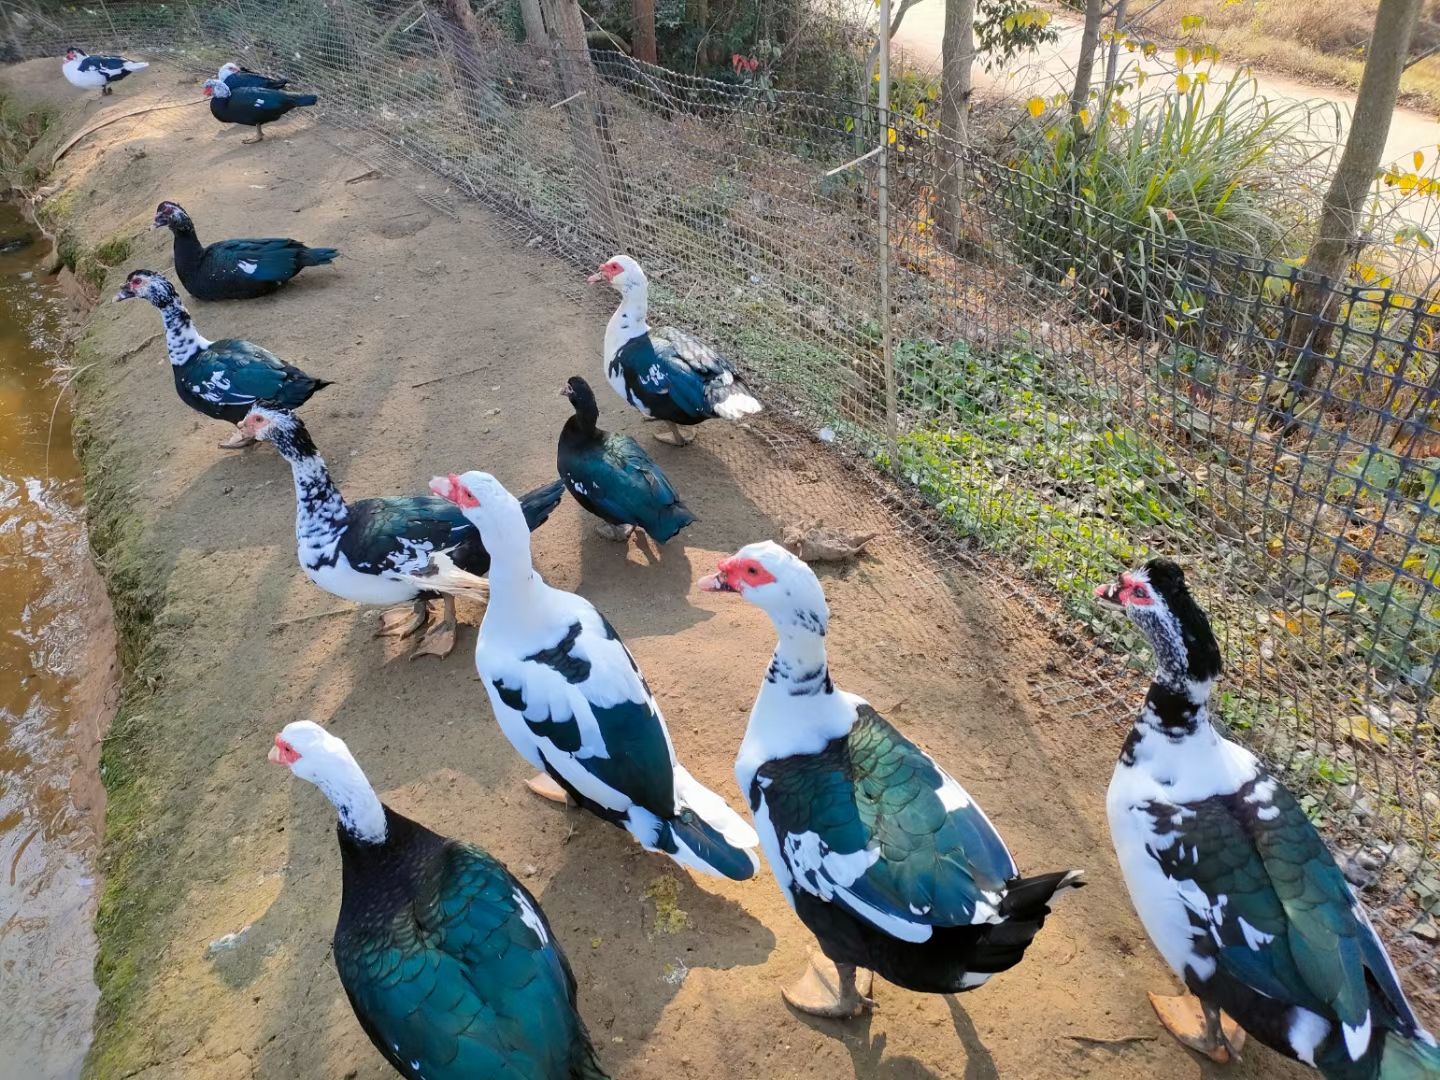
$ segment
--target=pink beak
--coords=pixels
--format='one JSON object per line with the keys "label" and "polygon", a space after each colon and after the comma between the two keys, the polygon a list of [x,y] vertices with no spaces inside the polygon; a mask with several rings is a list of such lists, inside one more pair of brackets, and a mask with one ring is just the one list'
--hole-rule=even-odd
{"label": "pink beak", "polygon": [[605,274],[597,271],[597,272],[587,277],[587,283],[592,284],[608,280]]}

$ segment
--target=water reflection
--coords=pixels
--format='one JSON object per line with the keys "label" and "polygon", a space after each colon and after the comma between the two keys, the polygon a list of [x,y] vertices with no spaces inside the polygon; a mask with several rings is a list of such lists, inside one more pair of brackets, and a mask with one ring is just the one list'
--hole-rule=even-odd
{"label": "water reflection", "polygon": [[44,253],[14,208],[0,202],[0,1002],[0,1077],[68,1078],[79,1074],[94,1009],[91,858],[96,841],[96,785],[91,772],[99,711],[91,650],[97,604],[87,560],[78,466],[72,453],[68,400],[55,409],[60,379],[56,357],[60,325],[55,298],[44,284],[37,264]]}

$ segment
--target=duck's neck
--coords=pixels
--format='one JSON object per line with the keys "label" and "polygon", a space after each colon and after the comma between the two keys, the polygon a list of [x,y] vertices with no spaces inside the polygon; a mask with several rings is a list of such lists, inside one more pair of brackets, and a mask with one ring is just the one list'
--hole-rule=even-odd
{"label": "duck's neck", "polygon": [[481,538],[492,560],[488,575],[490,586],[490,605],[512,617],[527,617],[535,612],[538,580],[533,568],[528,529],[516,503],[515,520],[496,521],[487,519],[481,529]]}
{"label": "duck's neck", "polygon": [[1170,745],[1199,741],[1214,742],[1218,737],[1212,726],[1209,709],[1212,681],[1197,681],[1184,672],[1162,664],[1151,683],[1145,700],[1122,750],[1121,761],[1126,766],[1136,764],[1138,748],[1148,740],[1154,738]]}
{"label": "duck's neck", "polygon": [[792,620],[782,623],[777,620],[778,641],[765,676],[762,695],[795,699],[818,697],[833,694],[834,688],[829,674],[825,641],[825,627],[823,621],[797,612]]}
{"label": "duck's neck", "polygon": [[648,304],[648,285],[641,283],[628,285],[621,294],[620,303],[610,318],[606,328],[605,341],[606,360],[610,359],[626,342],[650,331],[647,320]]}
{"label": "duck's neck", "polygon": [[182,264],[188,267],[198,266],[205,249],[199,240],[193,223],[187,222],[170,227],[174,237],[173,253],[178,270]]}
{"label": "duck's neck", "polygon": [[340,828],[350,839],[360,844],[375,845],[383,843],[386,839],[388,830],[385,809],[380,799],[359,767],[348,768],[317,778],[315,783],[331,802],[337,813]]}
{"label": "duck's neck", "polygon": [[588,408],[577,407],[575,414],[566,421],[562,430],[562,439],[568,443],[579,444],[591,442],[598,436],[598,410],[592,402]]}
{"label": "duck's neck", "polygon": [[323,460],[306,436],[301,440],[286,435],[271,438],[277,449],[291,466],[296,496],[296,536],[301,564],[311,569],[333,560],[334,545],[348,524],[349,510],[341,493],[331,477]]}
{"label": "duck's neck", "polygon": [[169,361],[174,366],[181,366],[191,359],[196,353],[209,347],[212,343],[196,330],[192,318],[179,298],[175,297],[159,309],[165,326]]}

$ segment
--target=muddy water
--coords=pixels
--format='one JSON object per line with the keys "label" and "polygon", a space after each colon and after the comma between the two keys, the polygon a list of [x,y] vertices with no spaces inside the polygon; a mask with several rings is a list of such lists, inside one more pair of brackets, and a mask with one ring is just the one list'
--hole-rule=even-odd
{"label": "muddy water", "polygon": [[96,997],[93,981],[93,867],[100,803],[94,769],[99,728],[104,722],[110,665],[108,612],[88,560],[78,465],[72,453],[68,398],[55,407],[62,373],[58,368],[59,298],[46,284],[40,266],[46,247],[13,207],[0,200],[0,1002],[0,1078],[47,1080],[78,1075],[88,1038]]}

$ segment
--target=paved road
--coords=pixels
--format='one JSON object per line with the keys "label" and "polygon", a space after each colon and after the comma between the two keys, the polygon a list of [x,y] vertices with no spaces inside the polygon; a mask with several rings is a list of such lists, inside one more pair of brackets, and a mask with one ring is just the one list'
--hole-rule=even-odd
{"label": "paved road", "polygon": [[[1070,87],[1079,53],[1080,26],[1076,23],[1056,18],[1055,25],[1060,32],[1059,42],[1015,63],[1013,71],[991,75],[976,65],[976,84],[1024,96],[1046,96]],[[923,66],[939,68],[945,0],[922,0],[909,10],[894,43],[896,55]],[[1394,112],[1386,150],[1386,161],[1408,159],[1415,149],[1422,149],[1432,162],[1440,155],[1440,122],[1422,112],[1400,107]],[[1277,104],[1292,102],[1326,103],[1340,107],[1347,118],[1355,98],[1348,91],[1312,86],[1295,79],[1267,72],[1256,72],[1261,92]],[[1313,110],[1317,140],[1335,140],[1331,109],[1317,107]],[[1172,53],[1164,53],[1148,61],[1122,52],[1122,59],[1141,62],[1149,73],[1159,75],[1173,69]],[[1225,81],[1237,73],[1237,65],[1217,64],[1211,77],[1215,81]]]}

